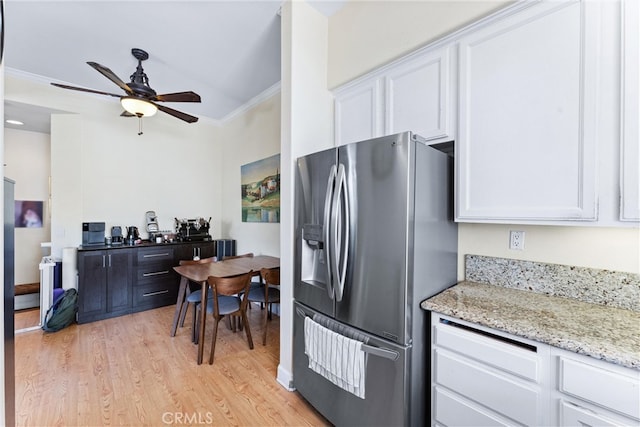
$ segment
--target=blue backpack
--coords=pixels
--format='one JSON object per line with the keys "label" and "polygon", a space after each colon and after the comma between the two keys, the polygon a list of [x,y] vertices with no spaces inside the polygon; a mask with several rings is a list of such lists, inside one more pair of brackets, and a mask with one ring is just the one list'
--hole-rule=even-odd
{"label": "blue backpack", "polygon": [[76,315],[78,308],[78,301],[77,290],[73,288],[66,290],[54,303],[47,311],[42,329],[47,332],[56,332],[68,326],[76,320]]}

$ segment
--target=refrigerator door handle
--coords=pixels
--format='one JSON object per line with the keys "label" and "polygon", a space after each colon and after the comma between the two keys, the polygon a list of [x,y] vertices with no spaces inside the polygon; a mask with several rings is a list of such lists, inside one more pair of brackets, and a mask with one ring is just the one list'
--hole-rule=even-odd
{"label": "refrigerator door handle", "polygon": [[324,243],[323,247],[325,262],[327,276],[326,285],[328,294],[330,299],[334,300],[334,291],[332,271],[332,265],[333,249],[331,239],[331,230],[330,232],[333,207],[332,205],[336,175],[336,165],[333,165],[330,170],[325,198],[323,226]]}
{"label": "refrigerator door handle", "polygon": [[349,246],[349,226],[350,222],[347,190],[346,181],[345,168],[343,164],[339,164],[336,180],[336,190],[333,197],[333,206],[335,211],[334,220],[334,224],[335,249],[333,266],[335,281],[335,297],[339,303],[343,297]]}

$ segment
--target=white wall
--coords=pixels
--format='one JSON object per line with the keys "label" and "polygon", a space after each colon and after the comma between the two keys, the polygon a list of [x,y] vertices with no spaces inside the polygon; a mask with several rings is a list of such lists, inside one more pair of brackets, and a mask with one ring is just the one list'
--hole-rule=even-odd
{"label": "white wall", "polygon": [[280,223],[264,223],[242,222],[241,211],[241,165],[251,163],[280,153],[280,92],[277,93],[240,115],[224,123],[220,131],[222,161],[217,172],[217,185],[221,190],[221,214],[220,219],[223,238],[236,239],[237,254],[252,252],[257,255],[280,256]]}
{"label": "white wall", "polygon": [[74,114],[57,114],[52,119],[51,148],[52,202],[52,229],[53,255],[60,257],[62,247],[81,245],[81,221],[104,221],[109,235],[111,225],[138,226],[145,238],[145,211],[156,210],[161,229],[173,230],[175,218],[212,217],[213,237],[220,237],[221,198],[220,175],[222,141],[217,137],[219,130],[214,124],[205,120],[189,124],[159,112],[156,116],[143,119],[143,135],[138,135],[138,119],[120,117],[121,107],[117,101],[61,89],[13,75],[6,78],[6,99],[70,112]]}
{"label": "white wall", "polygon": [[5,175],[15,181],[15,200],[43,201],[43,228],[15,228],[15,285],[39,283],[39,263],[43,254],[41,243],[50,241],[49,190],[48,181],[50,173],[50,139],[48,134],[10,129],[6,128],[4,132],[5,148]]}
{"label": "white wall", "polygon": [[281,21],[282,33],[281,39],[282,87],[282,118],[281,122],[282,142],[281,156],[282,170],[281,180],[282,184],[281,199],[282,212],[281,231],[281,281],[280,356],[280,362],[278,370],[278,381],[286,387],[292,386],[293,287],[294,227],[293,220],[294,170],[296,157],[333,145],[332,117],[333,113],[332,98],[326,83],[328,44],[328,20],[306,2],[289,1],[283,4]]}

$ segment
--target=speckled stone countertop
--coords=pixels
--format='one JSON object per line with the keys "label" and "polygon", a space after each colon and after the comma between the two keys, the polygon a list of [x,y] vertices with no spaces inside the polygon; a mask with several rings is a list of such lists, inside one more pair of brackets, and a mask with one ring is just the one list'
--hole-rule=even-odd
{"label": "speckled stone countertop", "polygon": [[[640,370],[640,312],[632,309],[619,308],[613,304],[587,302],[582,298],[559,296],[552,292],[544,292],[494,284],[480,283],[474,280],[466,280],[422,302],[421,307],[426,310],[433,311],[571,351],[631,368]],[[477,272],[472,271],[478,260],[478,256],[467,256],[466,267],[473,277]],[[637,275],[632,275],[633,288],[637,286]],[[492,259],[488,258],[484,261],[495,264]]]}

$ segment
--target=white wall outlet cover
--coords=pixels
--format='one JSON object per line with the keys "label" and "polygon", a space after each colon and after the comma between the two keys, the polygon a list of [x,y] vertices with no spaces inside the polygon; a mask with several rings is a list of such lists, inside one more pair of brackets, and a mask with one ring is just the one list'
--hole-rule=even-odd
{"label": "white wall outlet cover", "polygon": [[525,232],[523,231],[512,231],[514,230],[510,231],[509,249],[516,250],[524,250],[524,244]]}

